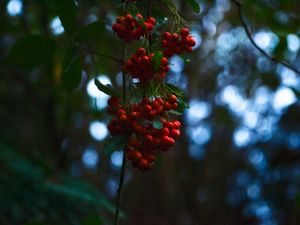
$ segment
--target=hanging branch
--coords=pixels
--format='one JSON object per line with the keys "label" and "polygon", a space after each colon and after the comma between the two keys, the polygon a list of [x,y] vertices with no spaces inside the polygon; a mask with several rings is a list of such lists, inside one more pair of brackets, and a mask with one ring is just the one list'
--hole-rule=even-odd
{"label": "hanging branch", "polygon": [[[116,208],[114,221],[114,225],[118,225],[119,223],[119,211],[121,203],[123,186],[125,173],[127,159],[126,161],[126,151],[124,147],[123,152],[123,158],[122,162],[121,171],[118,189],[117,190],[118,195],[117,196],[117,204]],[[122,80],[123,98],[123,102],[125,105],[127,96],[126,85],[126,75],[123,71],[122,73]],[[125,60],[126,46],[126,44],[123,45],[122,54],[122,60]]]}
{"label": "hanging branch", "polygon": [[280,64],[291,70],[300,75],[300,71],[299,70],[288,63],[284,61],[282,61],[271,55],[258,46],[252,37],[251,33],[243,17],[243,7],[241,3],[237,0],[231,0],[236,6],[238,10],[239,18],[243,26],[247,36],[255,48],[263,55],[275,63]]}
{"label": "hanging branch", "polygon": [[85,47],[77,43],[73,42],[71,44],[76,47],[81,49],[85,51],[93,54],[99,56],[109,59],[121,64],[123,63],[123,61],[119,59],[113,57],[105,54],[103,53],[98,52]]}

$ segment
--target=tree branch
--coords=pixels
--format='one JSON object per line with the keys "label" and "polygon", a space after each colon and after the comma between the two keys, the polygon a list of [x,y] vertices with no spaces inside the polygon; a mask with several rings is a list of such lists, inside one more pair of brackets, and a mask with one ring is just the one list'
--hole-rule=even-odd
{"label": "tree branch", "polygon": [[254,47],[263,55],[275,63],[280,64],[291,70],[300,75],[300,71],[296,68],[288,63],[284,61],[282,61],[271,55],[258,46],[252,37],[251,33],[243,17],[243,7],[241,3],[237,0],[231,0],[236,6],[238,10],[239,18],[243,26],[247,36]]}
{"label": "tree branch", "polygon": [[[118,225],[119,223],[119,211],[121,203],[122,195],[122,190],[123,186],[127,160],[126,157],[126,151],[124,147],[123,152],[123,158],[122,162],[120,178],[119,182],[119,186],[117,192],[118,192],[117,199],[117,204],[116,208],[114,221],[114,225]],[[127,85],[126,79],[126,75],[123,71],[122,74],[122,80],[123,98],[123,103],[126,104],[126,100],[127,96],[126,91],[126,83]],[[124,44],[122,51],[122,57],[123,61],[125,59],[126,49],[126,44]]]}
{"label": "tree branch", "polygon": [[111,56],[107,55],[103,53],[102,53],[92,50],[80,45],[80,44],[72,42],[72,45],[81,49],[87,52],[94,54],[98,56],[104,57],[112,60],[118,63],[122,64],[123,62],[122,60],[115,58]]}

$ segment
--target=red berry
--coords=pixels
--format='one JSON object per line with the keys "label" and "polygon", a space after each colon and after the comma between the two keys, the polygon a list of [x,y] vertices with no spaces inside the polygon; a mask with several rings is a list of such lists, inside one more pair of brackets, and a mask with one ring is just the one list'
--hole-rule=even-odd
{"label": "red berry", "polygon": [[133,161],[138,161],[142,158],[142,154],[138,151],[134,151],[132,154]]}
{"label": "red berry", "polygon": [[156,19],[152,17],[148,18],[147,22],[148,22],[154,25],[156,24]]}
{"label": "red berry", "polygon": [[187,28],[183,28],[180,32],[180,34],[184,37],[188,36],[189,34],[189,29]]}
{"label": "red berry", "polygon": [[143,48],[139,48],[137,51],[137,55],[140,56],[145,56],[146,54],[146,50]]}
{"label": "red berry", "polygon": [[177,101],[177,96],[176,95],[172,95],[168,97],[170,98],[168,99],[170,103],[178,102]]}
{"label": "red berry", "polygon": [[145,159],[141,159],[140,161],[139,159],[138,166],[142,169],[147,169],[149,165],[148,161]]}
{"label": "red berry", "polygon": [[171,38],[171,34],[169,32],[165,32],[164,34],[163,32],[163,38],[167,40],[169,40]]}

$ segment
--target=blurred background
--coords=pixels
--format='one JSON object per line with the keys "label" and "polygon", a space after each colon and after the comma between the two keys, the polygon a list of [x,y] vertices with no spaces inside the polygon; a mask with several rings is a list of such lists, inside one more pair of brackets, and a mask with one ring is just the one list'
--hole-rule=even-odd
{"label": "blurred background", "polygon": [[[121,224],[138,225],[253,225],[300,225],[300,107],[299,103],[300,89],[299,74],[263,56],[250,42],[238,14],[237,5],[229,0],[199,0],[200,14],[193,1],[174,1],[181,16],[188,22],[192,34],[197,42],[193,53],[183,58],[175,55],[171,59],[171,69],[167,81],[183,89],[188,99],[190,107],[182,116],[184,126],[181,139],[172,150],[163,155],[151,172],[138,172],[129,163],[126,169]],[[101,82],[118,88],[122,85],[120,67],[116,62],[93,53],[93,51],[121,58],[122,42],[114,36],[111,27],[117,15],[123,14],[121,0],[0,0],[0,58],[1,62],[0,103],[0,225],[45,225],[56,224],[87,225],[112,224],[122,157],[121,150],[105,155],[102,148],[109,135],[106,125],[109,120],[106,110],[108,96],[98,91],[93,81],[96,76]],[[300,70],[299,48],[300,44],[300,2],[296,0],[242,0],[242,12],[254,41],[264,51]],[[170,12],[157,0],[153,0],[153,14],[158,20],[159,26],[155,32],[169,30],[173,22]],[[137,4],[143,14],[146,10],[146,0]]]}

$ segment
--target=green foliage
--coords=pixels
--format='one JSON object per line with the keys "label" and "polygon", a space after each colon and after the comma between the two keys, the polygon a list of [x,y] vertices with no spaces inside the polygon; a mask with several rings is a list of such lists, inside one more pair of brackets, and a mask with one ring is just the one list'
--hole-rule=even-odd
{"label": "green foliage", "polygon": [[21,68],[28,69],[32,69],[39,66],[43,65],[49,62],[53,59],[54,54],[57,47],[56,43],[52,40],[48,38],[41,35],[28,35],[17,41],[14,45],[10,51],[6,61],[8,65]]}
{"label": "green foliage", "polygon": [[77,8],[74,0],[53,0],[54,2],[56,12],[58,15],[66,32],[70,35],[71,35],[77,31],[78,27],[77,18],[76,20],[77,12]]}
{"label": "green foliage", "polygon": [[98,216],[100,215],[95,214],[97,215],[91,215],[85,218],[81,223],[81,225],[101,225],[103,224],[102,219]]}
{"label": "green foliage", "polygon": [[184,95],[184,94],[181,89],[169,83],[167,83],[166,86],[169,91],[173,94],[174,94],[179,97],[183,97]]}
{"label": "green foliage", "polygon": [[162,129],[163,127],[163,123],[158,119],[157,119],[153,121],[153,127],[157,129]]}
{"label": "green foliage", "polygon": [[200,8],[199,3],[195,0],[187,0],[188,4],[190,5],[194,12],[199,13],[200,13]]}
{"label": "green foliage", "polygon": [[44,185],[45,189],[49,191],[63,196],[68,198],[75,199],[86,202],[92,204],[96,206],[105,208],[111,212],[114,212],[114,206],[110,203],[108,201],[101,192],[90,184],[84,181],[80,180],[78,180],[66,177],[62,177],[61,179],[62,183],[60,183],[46,182]]}
{"label": "green foliage", "polygon": [[[104,196],[99,189],[88,182],[82,180],[71,178],[67,176],[60,176],[54,179],[55,174],[46,174],[43,168],[36,163],[28,160],[11,147],[0,144],[0,159],[1,167],[0,176],[1,182],[5,182],[6,185],[0,185],[0,215],[13,215],[16,220],[24,220],[24,214],[13,214],[17,212],[25,211],[31,215],[39,215],[48,214],[47,218],[32,218],[26,219],[28,225],[51,224],[59,224],[63,221],[69,220],[68,224],[79,224],[74,221],[81,221],[80,215],[77,216],[75,212],[80,208],[82,212],[90,213],[97,209],[103,209],[110,213],[114,212],[114,207]],[[83,224],[101,224],[101,218],[94,215],[84,220]],[[55,207],[49,207],[55,203]]]}
{"label": "green foliage", "polygon": [[66,51],[63,62],[62,77],[62,82],[63,86],[68,92],[72,92],[73,91],[77,88],[79,87],[81,80],[82,68],[78,52],[76,48],[75,47],[71,47]]}
{"label": "green foliage", "polygon": [[152,57],[152,62],[154,66],[154,71],[156,71],[160,68],[161,64],[161,61],[163,57],[163,55],[161,51],[157,51],[156,53],[155,51],[153,58]]}
{"label": "green foliage", "polygon": [[123,135],[116,135],[111,137],[106,141],[104,146],[103,151],[105,155],[108,155],[115,151],[119,151],[123,149],[127,145],[128,137],[129,136]]}

